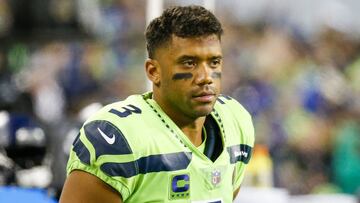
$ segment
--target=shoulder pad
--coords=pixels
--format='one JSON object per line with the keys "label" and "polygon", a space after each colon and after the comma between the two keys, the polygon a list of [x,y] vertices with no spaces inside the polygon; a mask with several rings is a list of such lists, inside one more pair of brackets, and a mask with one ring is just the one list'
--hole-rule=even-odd
{"label": "shoulder pad", "polygon": [[114,125],[110,122],[105,120],[96,120],[88,123],[83,127],[85,136],[90,142],[94,146],[96,159],[102,155],[114,155],[131,154],[132,151],[125,137],[121,131]]}

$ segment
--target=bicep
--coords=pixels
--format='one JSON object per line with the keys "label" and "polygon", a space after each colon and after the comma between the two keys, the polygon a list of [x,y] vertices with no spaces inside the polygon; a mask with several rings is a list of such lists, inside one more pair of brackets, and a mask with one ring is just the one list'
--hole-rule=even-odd
{"label": "bicep", "polygon": [[122,203],[121,195],[111,187],[101,180],[95,176],[89,173],[83,171],[75,170],[70,173],[65,182],[60,199],[60,203],[78,203],[82,202],[93,203],[100,203],[104,202],[111,203]]}

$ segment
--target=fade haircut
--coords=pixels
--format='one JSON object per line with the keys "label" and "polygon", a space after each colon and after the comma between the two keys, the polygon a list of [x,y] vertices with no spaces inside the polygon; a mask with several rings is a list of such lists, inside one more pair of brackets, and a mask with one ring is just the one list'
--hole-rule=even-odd
{"label": "fade haircut", "polygon": [[147,49],[149,58],[153,59],[155,50],[162,45],[166,43],[171,39],[172,35],[184,38],[196,37],[205,36],[209,35],[214,34],[221,40],[221,35],[223,34],[223,30],[221,24],[217,18],[208,10],[203,7],[199,6],[192,5],[190,6],[178,6],[169,8],[164,11],[161,16],[153,19],[146,29],[145,34],[147,45]]}

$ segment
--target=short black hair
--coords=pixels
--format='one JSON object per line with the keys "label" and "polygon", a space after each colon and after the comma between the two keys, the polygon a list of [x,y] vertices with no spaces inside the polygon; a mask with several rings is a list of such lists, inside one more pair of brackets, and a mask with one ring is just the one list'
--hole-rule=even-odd
{"label": "short black hair", "polygon": [[162,45],[170,40],[173,34],[179,37],[185,38],[192,37],[197,37],[214,34],[218,36],[219,40],[221,39],[221,35],[223,34],[223,30],[221,24],[217,18],[208,10],[200,6],[193,5],[189,6],[178,6],[169,8],[164,11],[161,16],[153,19],[146,29],[145,34],[147,45],[147,49],[149,58],[153,58],[154,56],[155,49]]}

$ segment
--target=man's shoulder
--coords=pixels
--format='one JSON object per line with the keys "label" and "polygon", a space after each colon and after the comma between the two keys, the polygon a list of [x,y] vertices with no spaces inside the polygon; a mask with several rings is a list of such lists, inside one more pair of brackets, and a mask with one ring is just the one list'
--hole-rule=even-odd
{"label": "man's shoulder", "polygon": [[246,117],[246,119],[252,118],[251,117],[251,116],[244,106],[241,105],[237,100],[230,96],[226,95],[220,95],[217,99],[216,103],[214,107],[215,111],[217,111],[220,113],[225,114],[228,116],[232,115],[235,117]]}
{"label": "man's shoulder", "polygon": [[127,99],[106,105],[96,113],[94,114],[85,122],[80,130],[80,135],[74,143],[74,151],[80,156],[85,151],[92,151],[88,155],[92,153],[95,155],[94,159],[96,160],[103,155],[127,155],[132,153],[141,149],[143,145],[139,144],[143,137],[151,127],[148,121],[152,118],[149,114],[149,109],[145,109],[144,101],[142,101],[142,95],[131,95]]}
{"label": "man's shoulder", "polygon": [[213,113],[215,117],[219,117],[221,121],[226,129],[232,136],[227,138],[232,140],[230,143],[235,143],[248,144],[249,146],[253,146],[254,140],[254,129],[251,116],[249,112],[235,99],[229,96],[225,95],[220,95],[217,100],[216,104],[215,104]]}
{"label": "man's shoulder", "polygon": [[[99,143],[104,145],[113,144],[115,141],[118,145],[122,143],[124,146],[128,145],[127,142],[135,141],[151,127],[147,123],[151,120],[153,115],[149,113],[149,109],[141,95],[132,95],[124,100],[112,103],[105,106],[97,112],[90,117],[84,124],[81,132],[86,136],[88,140],[92,140],[92,144]],[[140,129],[139,126],[143,126]]]}
{"label": "man's shoulder", "polygon": [[[143,114],[143,109],[146,108],[145,104],[146,104],[144,100],[142,95],[130,95],[130,96],[123,100],[122,100],[108,104],[95,113],[90,117],[89,117],[85,123],[85,124],[92,121],[97,120],[106,120],[111,122],[116,121],[120,118],[123,122],[128,120],[132,120],[133,115],[138,115]],[[143,119],[146,119],[146,116],[142,116],[139,118]]]}

